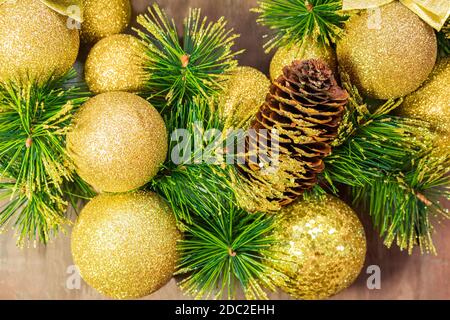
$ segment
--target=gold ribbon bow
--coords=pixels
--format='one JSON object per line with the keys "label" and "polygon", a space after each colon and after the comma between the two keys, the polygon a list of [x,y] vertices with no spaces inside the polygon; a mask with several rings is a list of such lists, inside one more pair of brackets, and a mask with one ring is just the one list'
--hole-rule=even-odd
{"label": "gold ribbon bow", "polygon": [[[63,15],[71,18],[78,22],[83,22],[83,7],[82,0],[39,0],[53,10]],[[18,0],[0,0],[0,5],[6,3],[13,3]]]}
{"label": "gold ribbon bow", "polygon": [[[400,2],[416,14],[433,28],[439,31],[444,25],[450,14],[450,0],[400,0]],[[372,9],[398,0],[343,0],[343,10],[349,10]]]}

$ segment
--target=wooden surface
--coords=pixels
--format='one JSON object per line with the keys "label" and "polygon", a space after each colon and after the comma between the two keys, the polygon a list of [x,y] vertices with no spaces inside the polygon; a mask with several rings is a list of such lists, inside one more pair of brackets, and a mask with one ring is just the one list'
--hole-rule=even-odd
{"label": "wooden surface", "polygon": [[[368,244],[368,252],[365,266],[359,278],[350,288],[337,295],[332,299],[450,299],[450,221],[444,221],[440,224],[436,223],[434,239],[438,252],[437,256],[421,255],[416,251],[411,257],[405,252],[401,252],[395,247],[389,250],[383,246],[365,214],[360,213],[365,226]],[[0,299],[104,299],[97,292],[82,282],[77,289],[77,277],[72,274],[69,236],[62,236],[46,247],[18,249],[13,238],[13,231],[0,235]],[[223,15],[229,20],[229,25],[242,35],[238,42],[239,47],[248,50],[239,58],[242,65],[254,66],[267,73],[270,56],[264,54],[262,47],[262,37],[267,31],[255,24],[256,15],[248,12],[250,8],[255,6],[257,0],[162,0],[158,2],[179,22],[189,7],[201,7],[208,18],[215,19]],[[190,299],[180,292],[176,285],[177,281],[173,280],[164,287],[146,299]],[[378,265],[381,271],[381,289],[369,290],[366,285],[368,275],[365,268],[370,265]],[[150,1],[135,0],[133,4],[136,13],[144,12]],[[269,296],[274,299],[285,299],[290,298],[282,293],[274,293]]]}

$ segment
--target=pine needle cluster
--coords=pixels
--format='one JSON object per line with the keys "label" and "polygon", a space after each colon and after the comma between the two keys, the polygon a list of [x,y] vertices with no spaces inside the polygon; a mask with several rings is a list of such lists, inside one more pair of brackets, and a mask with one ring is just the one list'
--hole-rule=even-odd
{"label": "pine needle cluster", "polygon": [[343,31],[343,23],[348,20],[348,16],[342,13],[342,1],[330,0],[310,0],[306,1],[292,0],[259,0],[257,8],[252,10],[260,15],[257,20],[261,25],[269,27],[273,33],[273,37],[264,45],[268,52],[274,48],[284,46],[301,43],[306,39],[312,39],[316,40],[320,43],[328,45],[335,42],[339,38]]}
{"label": "pine needle cluster", "polygon": [[225,19],[221,18],[215,23],[207,22],[206,16],[202,18],[200,9],[190,9],[188,15],[183,24],[183,35],[180,41],[175,21],[169,19],[166,13],[156,4],[148,8],[148,14],[139,16],[137,20],[143,30],[137,29],[138,34],[146,45],[148,59],[145,69],[150,76],[143,94],[149,98],[155,105],[172,107],[191,102],[194,97],[200,96],[207,99],[217,94],[222,88],[222,82],[226,80],[232,68],[238,64],[235,58],[240,52],[234,52],[232,48],[238,35],[234,34],[232,29],[227,29]]}
{"label": "pine needle cluster", "polygon": [[64,215],[69,201],[75,202],[77,190],[83,194],[90,194],[90,190],[74,173],[73,167],[66,153],[65,146],[65,136],[72,116],[79,106],[86,101],[88,94],[78,86],[69,83],[75,76],[75,70],[59,79],[52,79],[40,84],[31,81],[22,83],[4,82],[0,84],[0,197],[3,203],[0,208],[0,226],[5,228],[11,220],[15,219],[14,226],[18,235],[18,241],[21,245],[26,240],[47,243],[68,221]]}

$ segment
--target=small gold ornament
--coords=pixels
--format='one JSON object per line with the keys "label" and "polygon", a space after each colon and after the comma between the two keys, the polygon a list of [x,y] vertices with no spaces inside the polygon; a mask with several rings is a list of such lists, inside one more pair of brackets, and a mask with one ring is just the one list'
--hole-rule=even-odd
{"label": "small gold ornament", "polygon": [[129,0],[83,0],[84,7],[83,10],[83,21],[81,29],[81,37],[84,43],[93,43],[105,37],[115,34],[122,33],[127,27],[131,18],[131,5]]}
{"label": "small gold ornament", "polygon": [[282,73],[283,68],[290,65],[295,60],[322,59],[332,71],[336,73],[337,67],[336,54],[330,46],[325,46],[312,40],[304,42],[302,45],[293,45],[289,47],[282,47],[278,49],[271,61],[270,68],[270,76],[272,81],[276,80]]}
{"label": "small gold ornament", "polygon": [[136,38],[130,35],[124,35],[120,34],[107,37],[99,41],[91,50],[86,61],[85,68],[85,76],[86,82],[90,90],[96,94],[111,91],[118,91],[139,92],[144,86],[147,78],[144,66],[146,57],[145,50],[145,46]]}
{"label": "small gold ornament", "polygon": [[161,116],[153,106],[145,100],[131,93],[119,92],[111,92],[98,95],[85,103],[75,116],[72,129],[67,136],[68,151],[72,158],[79,176],[98,190],[108,192],[124,192],[141,187],[153,177],[166,157],[168,146],[168,138],[165,124]]}
{"label": "small gold ornament", "polygon": [[272,248],[275,258],[271,263],[274,268],[287,276],[288,280],[281,283],[280,287],[295,298],[304,299],[323,299],[329,297],[350,286],[358,276],[363,266],[366,252],[366,241],[363,227],[355,212],[346,204],[334,196],[327,196],[322,199],[303,201],[299,201],[282,209],[277,217],[278,221],[274,236],[278,243]]}
{"label": "small gold ornament", "polygon": [[174,272],[177,260],[176,242],[181,239],[173,213],[166,203],[156,193],[136,193],[99,195],[90,201],[82,211],[74,227],[71,238],[71,248],[74,261],[78,268],[83,279],[90,285],[101,293],[110,297],[121,299],[138,298],[148,295],[159,289],[170,280]]}
{"label": "small gold ornament", "polygon": [[397,1],[381,7],[373,12],[366,10],[352,16],[346,24],[344,37],[337,44],[337,54],[339,66],[350,75],[353,82],[363,94],[373,98],[386,99],[402,97],[416,90],[427,78],[432,70],[436,60],[437,52],[437,42],[434,30],[410,10]]}
{"label": "small gold ornament", "polygon": [[225,123],[225,128],[235,127],[238,128],[244,128],[249,125],[249,120],[258,112],[259,108],[264,102],[269,89],[270,83],[269,79],[261,72],[256,69],[251,67],[244,66],[242,67],[237,67],[233,72],[230,78],[227,80],[224,93],[219,97],[219,108],[221,116]]}
{"label": "small gold ornament", "polygon": [[67,21],[68,17],[59,14],[38,0],[18,0],[4,2],[0,7],[0,81],[15,80],[19,81],[34,80],[40,82],[47,80],[51,76],[60,76],[66,73],[73,65],[77,57],[80,43],[78,30],[68,28]]}
{"label": "small gold ornament", "polygon": [[432,127],[436,132],[439,144],[445,144],[449,146],[450,134],[450,56],[438,62],[429,79],[425,82],[421,88],[407,96],[397,112],[403,116],[424,120],[430,123]]}

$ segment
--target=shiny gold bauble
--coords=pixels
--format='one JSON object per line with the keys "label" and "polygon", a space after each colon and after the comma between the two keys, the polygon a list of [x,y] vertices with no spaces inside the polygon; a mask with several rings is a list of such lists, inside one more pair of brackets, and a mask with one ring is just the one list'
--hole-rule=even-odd
{"label": "shiny gold bauble", "polygon": [[278,260],[274,260],[273,267],[285,274],[289,280],[282,282],[281,288],[295,298],[304,299],[321,299],[329,297],[350,286],[358,276],[363,266],[366,252],[366,241],[363,226],[354,212],[347,204],[335,197],[328,196],[321,200],[299,201],[282,209],[276,221],[277,227],[274,237],[279,243],[272,248]]}
{"label": "shiny gold bauble", "polygon": [[429,79],[425,82],[421,88],[407,96],[402,104],[397,111],[400,115],[412,118],[423,120],[429,122],[437,134],[439,144],[445,142],[449,147],[450,133],[450,56],[438,62]]}
{"label": "shiny gold bauble", "polygon": [[221,117],[225,123],[225,128],[235,127],[238,128],[244,128],[248,125],[248,121],[258,112],[259,108],[265,100],[266,96],[269,92],[270,80],[261,72],[252,67],[242,66],[235,69],[231,76],[227,81],[225,85],[225,89],[219,99],[219,108]]}
{"label": "shiny gold bauble", "polygon": [[177,241],[181,239],[173,213],[166,203],[157,194],[139,192],[135,193],[100,195],[91,200],[82,211],[74,227],[71,238],[71,248],[74,261],[78,268],[83,279],[90,285],[101,293],[110,297],[121,299],[136,298],[148,295],[159,289],[171,279],[177,262]]}
{"label": "shiny gold bauble", "polygon": [[373,98],[386,99],[402,97],[416,90],[427,78],[432,70],[436,60],[437,52],[437,42],[434,30],[414,13],[399,2],[395,2],[381,7],[373,13],[366,10],[357,15],[352,16],[345,27],[345,36],[337,43],[337,54],[339,65],[345,71],[349,73],[353,82],[363,94]]}
{"label": "shiny gold bauble", "polygon": [[335,73],[337,70],[336,54],[330,46],[326,46],[311,40],[310,41],[306,41],[301,45],[294,45],[287,47],[282,47],[278,49],[271,61],[270,68],[270,76],[272,81],[276,80],[282,73],[283,67],[290,65],[295,60],[318,59],[322,59]]}
{"label": "shiny gold bauble", "polygon": [[168,147],[168,137],[164,121],[156,109],[145,100],[134,94],[122,92],[110,92],[101,94],[92,98],[76,113],[71,131],[67,135],[67,144],[69,153],[80,176],[98,190],[108,192],[123,192],[139,188],[149,181],[157,172],[160,166],[165,159]]}
{"label": "shiny gold bauble", "polygon": [[83,0],[84,7],[83,16],[83,22],[81,26],[81,35],[83,42],[92,43],[111,35],[121,33],[127,28],[131,18],[131,5],[130,0]]}
{"label": "shiny gold bauble", "polygon": [[113,35],[100,40],[91,50],[85,63],[85,80],[90,90],[95,93],[100,93],[112,91],[122,91],[137,92],[144,88],[146,77],[144,66],[146,60],[145,47],[138,39],[130,35]]}
{"label": "shiny gold bauble", "polygon": [[68,28],[67,23],[68,17],[59,14],[38,0],[19,0],[15,1],[7,1],[0,5],[0,81],[16,80],[23,81],[30,79],[40,82],[46,80],[51,76],[61,76],[71,68],[77,58],[80,42],[78,30]]}

